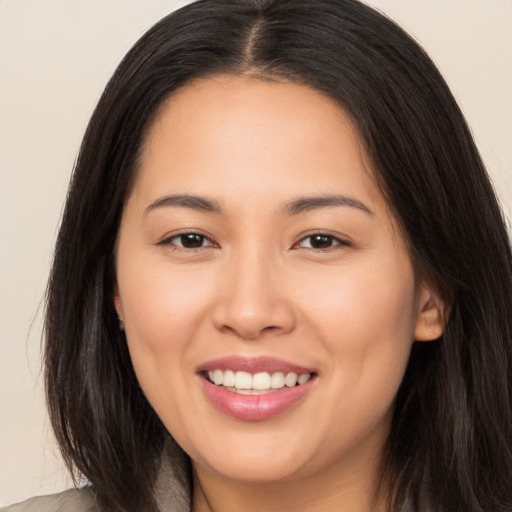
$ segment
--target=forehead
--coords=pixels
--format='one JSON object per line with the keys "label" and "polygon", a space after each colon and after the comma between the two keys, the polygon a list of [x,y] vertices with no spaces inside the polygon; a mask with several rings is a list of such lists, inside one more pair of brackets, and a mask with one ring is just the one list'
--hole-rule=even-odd
{"label": "forehead", "polygon": [[[176,92],[162,106],[148,133],[135,186],[153,196],[177,191],[162,189],[175,187],[178,191],[220,195],[233,191],[240,194],[263,195],[276,190],[294,195],[317,193],[363,193],[371,203],[381,199],[372,176],[372,167],[361,142],[357,129],[348,114],[332,99],[306,86],[288,82],[263,81],[259,79],[223,75],[195,81]],[[338,187],[344,190],[331,190]]]}

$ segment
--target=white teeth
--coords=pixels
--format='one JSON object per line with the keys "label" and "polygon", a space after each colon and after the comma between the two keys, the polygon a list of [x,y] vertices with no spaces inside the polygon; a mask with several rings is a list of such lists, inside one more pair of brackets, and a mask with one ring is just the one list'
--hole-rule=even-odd
{"label": "white teeth", "polygon": [[222,385],[223,383],[223,371],[218,369],[215,369],[213,375],[213,382],[217,385]]}
{"label": "white teeth", "polygon": [[286,386],[290,387],[294,387],[297,384],[298,376],[296,373],[288,373],[285,378],[285,382]]}
{"label": "white teeth", "polygon": [[248,372],[216,369],[208,371],[208,376],[211,382],[218,386],[223,386],[229,390],[239,392],[246,395],[253,395],[264,394],[273,390],[277,390],[285,387],[292,387],[306,383],[311,377],[311,373],[298,374],[291,372],[286,374],[283,372],[275,372],[271,374],[267,372],[260,372],[252,375]]}
{"label": "white teeth", "polygon": [[222,384],[227,387],[235,387],[235,374],[234,372],[230,370],[226,370],[224,373],[223,379],[223,383]]}
{"label": "white teeth", "polygon": [[252,379],[252,389],[259,390],[265,390],[270,388],[271,380],[270,375],[266,372],[262,372],[254,375]]}
{"label": "white teeth", "polygon": [[274,389],[280,389],[284,387],[285,383],[285,374],[282,372],[277,372],[271,375],[271,388]]}
{"label": "white teeth", "polygon": [[263,390],[260,390],[252,389],[251,392],[252,395],[258,395],[267,394],[271,391],[267,389]]}
{"label": "white teeth", "polygon": [[276,391],[274,390],[257,390],[253,389],[249,390],[238,390],[237,388],[233,387],[228,387],[224,388],[232,392],[245,395],[261,395],[270,393]]}
{"label": "white teeth", "polygon": [[312,376],[308,373],[304,374],[301,374],[298,378],[298,384],[301,385],[308,381],[311,377]]}
{"label": "white teeth", "polygon": [[252,378],[251,374],[248,373],[243,371],[239,371],[235,373],[235,378],[234,387],[235,387],[240,390],[244,389],[249,391],[252,387]]}

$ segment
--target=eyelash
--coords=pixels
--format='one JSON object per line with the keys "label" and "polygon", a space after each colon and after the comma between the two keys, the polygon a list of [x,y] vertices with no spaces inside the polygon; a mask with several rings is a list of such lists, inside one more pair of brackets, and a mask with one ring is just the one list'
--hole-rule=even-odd
{"label": "eyelash", "polygon": [[[174,249],[181,250],[192,251],[207,248],[218,247],[216,243],[207,236],[198,232],[190,231],[192,232],[185,232],[174,235],[161,241],[158,245],[166,246],[171,245]],[[315,251],[324,252],[335,249],[337,247],[346,247],[351,246],[349,242],[328,233],[320,232],[314,232],[302,238],[292,246],[292,249],[303,248],[310,249]],[[193,247],[187,247],[183,245],[184,237],[195,237],[196,242],[200,238],[201,245]],[[313,238],[317,238],[317,241],[321,241],[318,239],[323,239],[323,242],[330,244],[328,247],[313,247],[311,243]],[[303,246],[302,244],[309,239],[310,241],[309,246]],[[181,244],[176,244],[176,240],[181,240]],[[209,245],[203,245],[205,241],[209,241]]]}
{"label": "eyelash", "polygon": [[[189,232],[185,232],[174,235],[161,241],[158,245],[169,246],[167,245],[174,246],[173,249],[183,250],[187,250],[191,251],[206,248],[215,247],[216,245],[209,237],[203,234],[198,232],[191,231]],[[183,244],[183,239],[188,236],[191,237],[201,238],[203,244],[205,240],[206,241],[210,241],[209,245],[202,245],[195,247],[185,247]],[[175,241],[181,239],[181,245],[177,245]]]}
{"label": "eyelash", "polygon": [[[327,251],[332,250],[338,247],[347,247],[351,244],[347,241],[328,233],[320,232],[316,232],[308,235],[304,237],[295,244],[294,244],[293,248],[300,247],[302,243],[306,240],[310,239],[310,246],[305,248],[317,251]],[[313,238],[322,239],[327,242],[332,244],[328,247],[315,247],[317,248],[311,246],[311,241]]]}

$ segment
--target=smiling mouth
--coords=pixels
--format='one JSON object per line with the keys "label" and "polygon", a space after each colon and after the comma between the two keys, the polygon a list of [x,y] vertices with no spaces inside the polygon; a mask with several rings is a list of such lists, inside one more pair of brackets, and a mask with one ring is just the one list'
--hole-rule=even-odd
{"label": "smiling mouth", "polygon": [[284,360],[271,357],[253,357],[231,356],[205,362],[195,370],[200,378],[205,395],[214,406],[221,412],[236,419],[246,421],[263,421],[280,415],[302,401],[312,391],[318,378],[318,373],[311,368],[301,366]]}
{"label": "smiling mouth", "polygon": [[202,372],[203,376],[208,382],[231,392],[243,395],[264,395],[276,392],[286,388],[292,388],[300,386],[304,384],[314,377],[315,373],[303,373],[299,374],[292,372],[260,372],[252,374],[244,371],[239,371],[217,369]]}

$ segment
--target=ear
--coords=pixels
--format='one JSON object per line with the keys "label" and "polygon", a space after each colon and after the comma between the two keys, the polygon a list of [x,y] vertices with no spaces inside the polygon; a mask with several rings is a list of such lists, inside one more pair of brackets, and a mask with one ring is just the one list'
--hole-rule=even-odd
{"label": "ear", "polygon": [[420,287],[418,302],[418,306],[414,336],[414,341],[431,341],[440,337],[444,330],[447,317],[447,307],[438,290],[433,285],[423,282]]}
{"label": "ear", "polygon": [[115,283],[113,287],[113,299],[115,308],[120,321],[123,321],[123,317],[121,300],[117,283]]}

